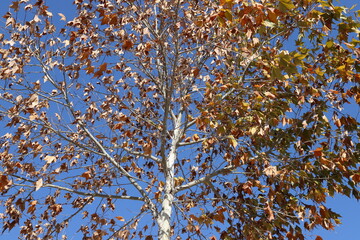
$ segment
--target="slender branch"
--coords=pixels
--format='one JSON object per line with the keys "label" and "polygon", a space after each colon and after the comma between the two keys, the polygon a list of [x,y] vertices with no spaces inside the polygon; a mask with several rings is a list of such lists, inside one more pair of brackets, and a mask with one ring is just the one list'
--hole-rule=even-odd
{"label": "slender branch", "polygon": [[[109,194],[91,193],[84,192],[72,189],[66,187],[60,186],[53,184],[45,184],[41,187],[44,188],[53,188],[69,192],[84,196],[98,197],[103,198],[122,199],[128,200],[132,200],[143,201],[144,199],[140,197],[130,196],[113,195]],[[35,186],[31,185],[14,183],[13,185],[16,186],[20,186],[24,187],[35,188]],[[35,181],[18,176],[14,175],[11,176],[33,183],[35,183]]]}
{"label": "slender branch", "polygon": [[152,155],[147,155],[143,153],[136,151],[134,151],[126,147],[121,148],[124,149],[127,153],[137,156],[139,156],[152,159],[153,160],[158,163],[161,163],[161,160],[158,158]]}
{"label": "slender branch", "polygon": [[215,171],[211,173],[206,175],[206,176],[196,180],[190,182],[183,185],[179,186],[175,188],[175,193],[185,190],[200,184],[204,183],[208,181],[212,178],[218,175],[223,174],[227,174],[227,173],[236,168],[233,166],[227,166],[223,168]]}
{"label": "slender branch", "polygon": [[186,142],[182,142],[178,144],[180,146],[184,146],[191,145],[204,142],[207,138],[202,138],[196,141]]}
{"label": "slender branch", "polygon": [[43,69],[49,81],[62,92],[64,96],[64,100],[66,101],[68,109],[81,128],[84,130],[87,135],[97,147],[100,151],[104,157],[106,157],[115,168],[119,170],[138,191],[142,196],[144,200],[149,206],[152,212],[154,217],[157,217],[158,213],[155,205],[149,197],[145,190],[142,188],[138,182],[138,179],[135,178],[117,162],[115,158],[110,155],[105,148],[89,130],[86,126],[81,120],[82,119],[77,118],[74,110],[68,96],[67,90],[66,81],[63,82],[65,83],[64,87],[58,87],[52,77],[47,71],[46,66],[42,62],[40,58],[37,58],[43,66]]}

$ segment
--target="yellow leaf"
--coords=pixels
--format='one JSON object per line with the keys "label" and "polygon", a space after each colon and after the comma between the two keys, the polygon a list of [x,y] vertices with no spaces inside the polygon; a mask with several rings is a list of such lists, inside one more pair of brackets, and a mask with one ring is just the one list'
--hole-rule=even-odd
{"label": "yellow leaf", "polygon": [[295,6],[292,2],[291,0],[280,0],[280,4],[287,9],[290,10],[295,8]]}
{"label": "yellow leaf", "polygon": [[194,134],[192,137],[194,141],[197,141],[201,138],[197,135],[199,134]]}
{"label": "yellow leaf", "polygon": [[258,130],[257,127],[251,127],[249,130],[252,135],[254,135],[257,131]]}
{"label": "yellow leaf", "polygon": [[346,67],[347,66],[344,65],[340,66],[337,68],[335,68],[339,71],[344,71]]}
{"label": "yellow leaf", "polygon": [[233,135],[230,135],[226,137],[229,139],[230,143],[230,145],[234,147],[235,148],[238,144],[237,140],[235,139]]}

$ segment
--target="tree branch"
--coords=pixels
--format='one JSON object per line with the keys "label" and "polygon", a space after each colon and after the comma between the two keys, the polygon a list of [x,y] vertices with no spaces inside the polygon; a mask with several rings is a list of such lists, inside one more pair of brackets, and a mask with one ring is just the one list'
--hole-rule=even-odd
{"label": "tree branch", "polygon": [[223,174],[227,174],[227,173],[236,168],[233,166],[227,166],[223,168],[215,171],[211,173],[206,175],[206,176],[199,179],[195,180],[183,185],[179,186],[175,188],[175,193],[185,190],[192,187],[208,181],[212,178],[218,175]]}

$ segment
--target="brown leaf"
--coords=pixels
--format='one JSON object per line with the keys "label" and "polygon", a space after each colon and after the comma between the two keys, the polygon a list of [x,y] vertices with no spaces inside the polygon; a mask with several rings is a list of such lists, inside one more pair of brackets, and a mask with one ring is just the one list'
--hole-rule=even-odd
{"label": "brown leaf", "polygon": [[0,192],[4,191],[4,190],[8,189],[8,187],[11,183],[11,182],[6,175],[1,175],[0,178]]}
{"label": "brown leaf", "polygon": [[35,212],[36,208],[36,206],[38,202],[37,200],[33,200],[30,204],[29,209],[28,207],[27,213],[33,214]]}
{"label": "brown leaf", "polygon": [[122,123],[118,123],[114,125],[112,129],[114,130],[119,129],[119,130],[122,129],[123,124]]}
{"label": "brown leaf", "polygon": [[152,144],[150,141],[149,143],[145,143],[143,146],[143,150],[145,155],[151,155],[152,151]]}
{"label": "brown leaf", "polygon": [[107,70],[107,63],[106,62],[102,64],[101,64],[99,68],[99,70],[104,72],[105,71]]}
{"label": "brown leaf", "polygon": [[90,172],[91,171],[87,171],[85,172],[80,176],[83,177],[87,180],[92,178],[92,176]]}
{"label": "brown leaf", "polygon": [[29,105],[28,106],[29,108],[33,108],[37,106],[39,103],[39,98],[37,94],[32,94],[29,99],[28,101]]}
{"label": "brown leaf", "polygon": [[120,216],[118,216],[116,217],[115,218],[120,221],[124,221],[126,220],[122,217]]}
{"label": "brown leaf", "polygon": [[132,48],[134,44],[133,43],[131,40],[128,39],[124,41],[122,47],[124,50],[128,50]]}

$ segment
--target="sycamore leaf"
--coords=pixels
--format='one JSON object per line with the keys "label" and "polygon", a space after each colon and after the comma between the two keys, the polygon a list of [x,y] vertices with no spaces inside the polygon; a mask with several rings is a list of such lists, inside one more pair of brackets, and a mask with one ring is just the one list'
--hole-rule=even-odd
{"label": "sycamore leaf", "polygon": [[131,40],[128,39],[124,41],[122,47],[124,50],[128,50],[132,48],[134,44],[133,43]]}
{"label": "sycamore leaf", "polygon": [[35,191],[38,191],[43,185],[43,179],[42,178],[38,179],[35,183]]}
{"label": "sycamore leaf", "polygon": [[102,64],[101,64],[99,68],[100,71],[106,71],[107,67],[107,63],[106,62]]}
{"label": "sycamore leaf", "polygon": [[80,176],[83,177],[87,180],[92,178],[90,171],[87,171],[85,172]]}
{"label": "sycamore leaf", "polygon": [[27,213],[33,214],[35,212],[36,208],[36,206],[38,202],[37,200],[33,200],[33,202],[32,200],[27,211]]}
{"label": "sycamore leaf", "polygon": [[321,147],[318,148],[313,151],[314,152],[314,156],[317,157],[321,157],[323,155],[322,150],[323,152],[323,148]]}
{"label": "sycamore leaf", "polygon": [[62,18],[60,20],[62,21],[66,21],[66,18],[64,14],[60,13],[57,14]]}
{"label": "sycamore leaf", "polygon": [[228,138],[231,146],[235,148],[236,148],[236,147],[238,144],[237,140],[235,139],[233,135],[229,135],[225,138]]}
{"label": "sycamore leaf", "polygon": [[145,143],[143,146],[143,150],[145,155],[151,155],[152,151],[152,144],[151,142],[149,143]]}
{"label": "sycamore leaf", "polygon": [[0,178],[0,192],[1,192],[6,189],[7,189],[7,187],[11,182],[6,175],[1,175]]}
{"label": "sycamore leaf", "polygon": [[295,6],[292,1],[293,0],[280,0],[280,6],[281,8],[285,8],[289,10],[294,9],[295,7]]}
{"label": "sycamore leaf", "polygon": [[49,163],[52,163],[56,161],[56,157],[55,156],[51,156],[49,155],[45,157],[44,159],[47,163],[51,164]]}
{"label": "sycamore leaf", "polygon": [[269,176],[273,176],[271,177],[278,175],[279,173],[276,166],[269,166],[267,167],[263,170],[265,174],[265,175]]}
{"label": "sycamore leaf", "polygon": [[267,217],[268,221],[271,221],[275,219],[274,214],[272,210],[269,205],[268,203],[267,205],[264,209],[266,214],[267,214]]}
{"label": "sycamore leaf", "polygon": [[125,220],[122,216],[118,216],[114,218],[118,219],[117,220],[121,221],[125,221]]}
{"label": "sycamore leaf", "polygon": [[263,24],[264,26],[272,28],[276,26],[277,25],[273,22],[271,22],[266,20],[262,22],[262,26]]}

